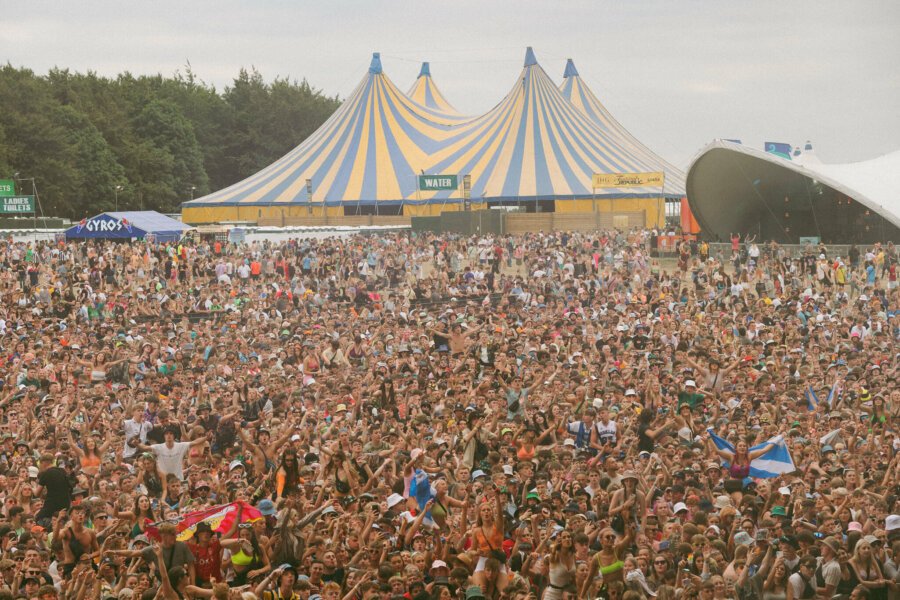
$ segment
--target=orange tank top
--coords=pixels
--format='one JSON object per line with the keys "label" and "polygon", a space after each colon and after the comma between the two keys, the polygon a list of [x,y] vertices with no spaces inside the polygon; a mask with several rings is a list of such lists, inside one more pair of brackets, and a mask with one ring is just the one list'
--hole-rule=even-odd
{"label": "orange tank top", "polygon": [[477,537],[479,556],[490,557],[492,550],[502,550],[503,536],[503,532],[497,528],[496,523],[492,524],[491,533],[489,537],[485,536],[483,527],[478,527],[478,533]]}

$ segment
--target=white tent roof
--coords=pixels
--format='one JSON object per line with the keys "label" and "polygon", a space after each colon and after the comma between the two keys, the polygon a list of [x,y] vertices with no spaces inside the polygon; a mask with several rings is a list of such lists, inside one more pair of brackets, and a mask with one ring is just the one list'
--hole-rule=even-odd
{"label": "white tent roof", "polygon": [[724,198],[737,198],[742,196],[741,188],[747,187],[749,182],[733,179],[729,182],[713,181],[727,167],[737,163],[739,171],[741,160],[757,159],[779,168],[802,175],[829,187],[857,201],[900,229],[900,150],[866,161],[843,164],[826,164],[821,162],[810,147],[800,155],[800,161],[788,160],[751,147],[719,139],[712,142],[696,155],[688,168],[687,193],[691,208],[702,227],[710,227],[718,235],[740,229],[741,206],[733,206],[724,212],[719,202]]}
{"label": "white tent roof", "polygon": [[794,150],[792,157],[792,162],[795,162],[805,166],[811,166],[824,164],[818,157],[810,142],[808,140],[802,149],[798,147]]}

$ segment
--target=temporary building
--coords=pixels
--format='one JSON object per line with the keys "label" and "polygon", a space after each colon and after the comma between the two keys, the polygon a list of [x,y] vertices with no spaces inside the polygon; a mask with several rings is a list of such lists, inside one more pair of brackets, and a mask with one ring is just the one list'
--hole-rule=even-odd
{"label": "temporary building", "polygon": [[66,239],[79,239],[83,238],[127,240],[136,239],[152,239],[156,241],[179,241],[186,230],[192,229],[191,226],[154,211],[126,211],[124,212],[104,212],[93,217],[84,219],[74,226],[65,231]]}
{"label": "temporary building", "polygon": [[[471,177],[471,197],[473,202],[497,203],[532,206],[541,211],[586,211],[613,208],[620,210],[650,209],[655,213],[661,210],[661,188],[592,188],[592,174],[628,173],[654,171],[659,166],[607,134],[567,99],[538,63],[533,50],[528,48],[523,69],[508,93],[498,105],[481,117],[455,127],[457,134],[433,154],[432,173],[468,173]],[[422,197],[434,203],[459,201],[461,193],[455,190],[451,192],[434,192]],[[612,203],[616,200],[639,200],[639,203]],[[650,198],[651,206],[643,202]]]}
{"label": "temporary building", "polygon": [[623,151],[639,163],[633,168],[640,168],[665,172],[664,187],[664,195],[668,197],[683,197],[685,193],[685,173],[669,163],[648,148],[618,122],[581,78],[572,59],[568,59],[564,74],[564,80],[560,88],[563,94],[572,104],[593,121],[610,140],[615,140]]}
{"label": "temporary building", "polygon": [[439,90],[430,73],[430,63],[423,62],[418,76],[414,84],[407,94],[411,99],[427,108],[445,113],[449,115],[460,116],[457,110],[450,104]]}
{"label": "temporary building", "polygon": [[[402,93],[383,72],[379,54],[374,54],[367,74],[338,110],[310,137],[278,161],[238,183],[183,205],[183,220],[194,224],[228,220],[255,221],[261,218],[359,214],[433,214],[463,208],[466,193],[473,206],[517,205],[529,211],[644,211],[649,225],[661,221],[663,214],[662,199],[683,194],[676,172],[644,147],[612,134],[569,101],[539,65],[531,48],[527,49],[524,67],[506,96],[492,109],[478,117],[461,115],[448,103],[432,80],[429,65],[424,63],[417,82],[407,94]],[[659,186],[593,189],[592,175],[660,171],[667,173],[666,191]],[[419,181],[421,176],[450,175],[451,189],[423,190]]]}
{"label": "temporary building", "polygon": [[687,194],[690,207],[705,236],[711,239],[727,240],[732,234],[755,234],[761,239],[770,239],[783,243],[796,243],[807,237],[830,243],[867,243],[891,240],[900,243],[900,203],[896,191],[900,186],[900,150],[867,161],[844,164],[827,164],[817,158],[809,141],[797,160],[791,160],[744,145],[725,140],[715,140],[696,156],[689,168],[687,178]]}

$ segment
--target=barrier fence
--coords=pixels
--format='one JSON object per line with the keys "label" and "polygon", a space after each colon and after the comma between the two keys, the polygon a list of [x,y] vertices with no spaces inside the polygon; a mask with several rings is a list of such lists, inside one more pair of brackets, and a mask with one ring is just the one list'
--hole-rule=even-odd
{"label": "barrier fence", "polygon": [[560,212],[530,213],[508,212],[497,210],[482,210],[478,211],[453,211],[430,217],[366,215],[338,216],[283,216],[271,218],[260,218],[256,224],[261,227],[304,226],[345,226],[349,227],[370,226],[412,226],[416,231],[455,232],[470,234],[488,233],[503,234],[518,234],[541,231],[588,231],[617,228],[621,230],[639,229],[646,226],[645,211],[594,212]]}
{"label": "barrier fence", "polygon": [[[729,243],[710,243],[710,256],[726,261],[730,260],[732,253],[732,245]],[[779,248],[784,252],[784,256],[792,258],[800,258],[809,247],[805,244],[780,244]],[[825,253],[828,258],[833,258],[837,256],[843,257],[847,257],[851,246],[846,244],[826,244]],[[758,244],[761,256],[769,256],[771,251],[767,244]],[[858,247],[862,256],[864,255],[866,248],[871,246],[860,244]],[[812,248],[817,257],[820,251],[814,244]],[[747,244],[741,244],[741,248],[747,248]]]}

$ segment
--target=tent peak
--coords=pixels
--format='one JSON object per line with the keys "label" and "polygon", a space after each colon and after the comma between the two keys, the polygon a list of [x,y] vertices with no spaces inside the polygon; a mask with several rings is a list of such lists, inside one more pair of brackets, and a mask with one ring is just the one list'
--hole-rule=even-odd
{"label": "tent peak", "polygon": [[423,62],[418,77],[428,76],[429,77],[431,76],[430,69],[430,63],[428,62]]}
{"label": "tent peak", "polygon": [[382,74],[383,71],[379,52],[374,52],[372,58],[369,69],[369,73],[374,74]]}
{"label": "tent peak", "polygon": [[529,46],[526,50],[524,65],[526,67],[533,66],[538,64],[533,49]]}
{"label": "tent peak", "polygon": [[574,63],[573,59],[569,58],[566,65],[563,78],[573,77],[577,77],[579,75]]}

